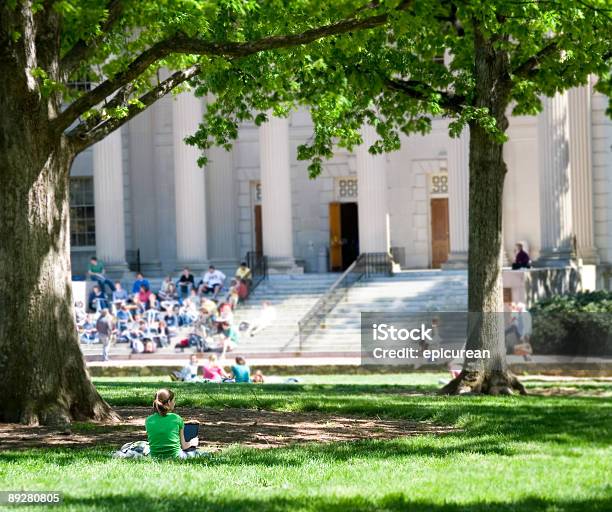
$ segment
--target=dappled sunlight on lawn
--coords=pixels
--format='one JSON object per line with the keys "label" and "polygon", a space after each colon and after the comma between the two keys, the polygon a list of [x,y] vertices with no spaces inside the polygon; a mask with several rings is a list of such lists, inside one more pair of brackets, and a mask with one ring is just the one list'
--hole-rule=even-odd
{"label": "dappled sunlight on lawn", "polygon": [[[212,452],[210,458],[185,461],[119,460],[109,457],[122,441],[144,438],[143,419],[149,412],[154,391],[168,382],[141,379],[95,380],[100,393],[122,414],[124,421],[118,425],[76,423],[70,433],[51,432],[58,442],[46,444],[44,431],[34,436],[18,429],[8,436],[14,440],[0,449],[0,487],[59,489],[66,493],[64,509],[83,511],[96,510],[207,511],[331,512],[357,511],[510,512],[526,510],[540,512],[588,511],[603,512],[612,509],[608,477],[612,470],[610,417],[612,404],[597,394],[610,391],[611,382],[588,381],[562,384],[577,393],[503,397],[479,396],[438,396],[432,376],[415,383],[393,383],[387,378],[371,383],[355,375],[351,384],[335,376],[326,382],[285,385],[206,385],[171,383],[177,395],[177,413],[200,420],[202,447]],[[532,380],[528,385],[547,390],[561,384]]]}

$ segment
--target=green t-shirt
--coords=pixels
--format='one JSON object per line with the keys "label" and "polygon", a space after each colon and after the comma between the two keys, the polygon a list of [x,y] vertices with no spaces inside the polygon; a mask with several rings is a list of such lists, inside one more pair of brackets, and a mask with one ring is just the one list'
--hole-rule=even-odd
{"label": "green t-shirt", "polygon": [[104,265],[102,261],[98,261],[96,265],[91,263],[89,265],[89,271],[92,273],[99,274],[103,274],[104,272]]}
{"label": "green t-shirt", "polygon": [[237,344],[239,343],[239,335],[237,330],[233,327],[229,327],[229,329],[225,329],[223,332],[225,336],[229,338],[229,340]]}
{"label": "green t-shirt", "polygon": [[145,425],[148,439],[150,446],[150,452],[152,457],[161,458],[168,458],[177,457],[181,451],[180,430],[184,428],[184,421],[180,416],[174,413],[169,413],[165,416],[156,413],[145,419]]}
{"label": "green t-shirt", "polygon": [[250,382],[250,369],[248,365],[240,365],[236,364],[231,367],[232,373],[234,376],[236,383],[246,383]]}

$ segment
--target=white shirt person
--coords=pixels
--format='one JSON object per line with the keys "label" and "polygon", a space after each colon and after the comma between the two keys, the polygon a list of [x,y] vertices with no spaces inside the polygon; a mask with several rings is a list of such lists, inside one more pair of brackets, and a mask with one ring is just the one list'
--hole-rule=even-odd
{"label": "white shirt person", "polygon": [[203,278],[200,284],[200,293],[204,294],[208,293],[212,293],[215,298],[223,286],[226,278],[225,274],[211,265],[208,270],[203,276]]}

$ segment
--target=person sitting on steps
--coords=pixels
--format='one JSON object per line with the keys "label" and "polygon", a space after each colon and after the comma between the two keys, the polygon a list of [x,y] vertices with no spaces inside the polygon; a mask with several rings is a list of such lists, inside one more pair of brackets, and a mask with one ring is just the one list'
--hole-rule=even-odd
{"label": "person sitting on steps", "polygon": [[101,290],[104,292],[106,285],[109,289],[111,295],[115,291],[115,287],[113,283],[105,274],[105,270],[104,263],[98,260],[96,256],[92,256],[90,259],[90,263],[88,267],[88,274],[91,280],[95,282],[99,285]]}
{"label": "person sitting on steps", "polygon": [[530,258],[528,254],[524,249],[523,243],[517,243],[515,246],[515,260],[512,265],[512,269],[516,270],[524,268],[531,268],[531,263]]}
{"label": "person sitting on steps", "polygon": [[117,309],[128,302],[129,296],[126,290],[122,286],[120,281],[115,281],[115,291],[112,292],[112,300],[114,308]]}
{"label": "person sitting on steps", "polygon": [[140,291],[142,286],[144,286],[148,291],[150,288],[150,282],[146,279],[144,277],[142,273],[138,272],[136,275],[136,279],[133,284],[132,289],[132,295],[137,295]]}
{"label": "person sitting on steps", "polygon": [[184,268],[180,277],[177,283],[180,293],[181,300],[188,297],[191,289],[195,288],[195,280],[193,274],[192,275],[188,267]]}
{"label": "person sitting on steps", "polygon": [[250,289],[252,282],[252,270],[248,267],[247,263],[243,261],[238,268],[235,273],[235,277],[237,281],[244,280],[247,289]]}
{"label": "person sitting on steps", "polygon": [[222,288],[225,281],[226,276],[220,271],[215,269],[215,268],[212,264],[204,275],[202,280],[199,286],[199,290],[200,294],[212,293],[215,299]]}
{"label": "person sitting on steps", "polygon": [[88,306],[90,310],[98,312],[109,307],[109,304],[106,296],[103,290],[96,284],[89,295],[88,300]]}

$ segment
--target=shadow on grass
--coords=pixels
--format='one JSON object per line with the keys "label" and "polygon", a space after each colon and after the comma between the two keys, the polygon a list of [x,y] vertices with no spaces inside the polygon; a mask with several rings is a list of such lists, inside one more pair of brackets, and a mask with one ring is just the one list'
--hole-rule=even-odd
{"label": "shadow on grass", "polygon": [[[287,385],[251,386],[172,384],[177,392],[179,413],[181,407],[212,407],[253,408],[299,412],[317,411],[322,413],[362,417],[433,422],[437,424],[454,426],[465,430],[464,435],[480,435],[497,434],[514,441],[531,441],[578,445],[588,443],[597,446],[608,445],[612,440],[612,431],[609,427],[609,418],[612,413],[612,403],[599,397],[554,396],[500,397],[479,396],[449,397],[438,396],[433,393],[425,394],[425,386],[361,385]],[[158,383],[105,383],[99,383],[98,388],[111,405],[149,405]]]}
{"label": "shadow on grass", "polygon": [[413,500],[402,494],[390,494],[377,498],[361,496],[347,497],[317,497],[300,495],[293,497],[278,496],[255,498],[248,498],[217,496],[190,497],[186,496],[165,496],[154,498],[143,495],[119,495],[80,499],[68,497],[64,500],[67,505],[86,508],[88,510],[134,510],[186,512],[200,511],[231,512],[247,511],[270,512],[300,511],[333,512],[408,512],[424,511],[431,512],[515,512],[519,511],[540,512],[583,512],[607,512],[612,509],[612,498],[604,498],[580,500],[543,499],[539,497],[529,496],[513,501],[445,503],[435,503],[424,500]]}
{"label": "shadow on grass", "polygon": [[241,450],[239,456],[231,452],[218,454],[210,459],[207,463],[213,465],[238,466],[245,464],[250,465],[273,466],[300,466],[313,461],[324,461],[343,462],[359,459],[366,460],[373,463],[378,460],[386,461],[397,460],[398,464],[403,463],[402,459],[409,457],[444,458],[461,453],[470,453],[482,455],[490,455],[513,456],[518,451],[497,441],[478,439],[466,440],[455,439],[444,444],[424,441],[426,442],[413,443],[402,440],[382,441],[356,441],[348,443],[340,443],[297,445],[282,449],[248,450]]}
{"label": "shadow on grass", "polygon": [[[515,454],[516,450],[495,440],[478,438],[474,439],[461,438],[447,439],[454,435],[448,435],[445,443],[438,443],[432,438],[424,438],[418,442],[402,439],[386,441],[372,440],[365,440],[346,442],[296,444],[281,448],[272,448],[262,449],[234,446],[222,452],[212,453],[210,458],[164,461],[163,464],[189,466],[264,466],[297,467],[317,461],[326,461],[343,462],[360,459],[370,461],[381,460],[385,461],[396,460],[400,464],[404,458],[412,456],[443,458],[466,452],[484,455],[496,455],[511,456]],[[111,453],[117,447],[101,446],[95,449],[78,449],[44,448],[0,453],[0,463],[29,463],[36,461],[62,466],[69,466],[87,461],[89,463],[111,463]],[[128,464],[151,464],[153,460],[148,457],[143,459],[122,460]]]}
{"label": "shadow on grass", "polygon": [[[284,465],[299,466],[312,459],[347,460],[352,458],[387,459],[410,456],[444,457],[464,453],[491,454],[503,456],[522,455],[526,449],[544,452],[558,448],[564,451],[566,456],[572,456],[578,452],[564,449],[585,446],[592,448],[608,447],[612,442],[612,432],[609,421],[612,405],[608,400],[594,397],[549,397],[539,396],[517,397],[444,397],[433,395],[412,395],[413,387],[405,386],[329,385],[251,386],[195,385],[174,385],[178,393],[179,406],[176,412],[181,413],[181,406],[204,408],[202,413],[214,422],[215,412],[205,409],[229,407],[236,415],[235,426],[224,423],[221,428],[229,428],[229,442],[241,439],[233,434],[240,430],[247,438],[260,427],[251,422],[259,409],[306,413],[311,412],[358,417],[406,420],[458,427],[460,431],[445,433],[443,439],[427,431],[408,439],[403,437],[385,441],[370,439],[360,441],[300,444],[272,450],[257,450],[234,448],[215,456],[211,462],[189,462],[233,466],[241,464],[280,466]],[[103,461],[126,440],[119,436],[126,428],[117,427],[117,438],[113,435],[115,427],[84,424],[78,424],[75,431],[93,435],[100,434],[99,444],[93,443],[70,450],[50,447],[39,451],[27,449],[20,453],[8,452],[0,453],[0,462],[20,461],[26,458],[49,458],[54,464],[67,465],[84,460]],[[97,386],[112,404],[149,405],[150,397],[158,386],[155,382],[109,382]],[[291,440],[291,427],[274,433]],[[400,428],[395,435],[404,436]],[[134,440],[143,436],[134,433]],[[205,430],[201,438],[207,439]]]}
{"label": "shadow on grass", "polygon": [[[295,444],[279,448],[255,448],[233,445],[221,452],[211,453],[211,457],[186,460],[163,461],[163,465],[237,467],[244,466],[281,467],[299,467],[316,462],[326,462],[333,461],[334,463],[364,461],[371,463],[378,461],[394,461],[398,468],[410,457],[422,457],[454,460],[462,454],[511,457],[525,455],[525,448],[517,444],[510,443],[502,437],[494,435],[467,436],[460,433],[449,433],[440,438],[436,436],[422,436],[389,440],[361,440],[342,442]],[[105,445],[94,448],[71,449],[61,448],[41,448],[0,453],[0,463],[29,463],[33,461],[52,464],[64,467],[85,462],[106,464],[112,462],[111,453],[118,447]],[[148,458],[116,461],[125,464],[151,464],[156,462]],[[537,445],[529,448],[530,453],[543,453],[555,457],[546,446]],[[579,452],[562,450],[563,457],[581,457]]]}

